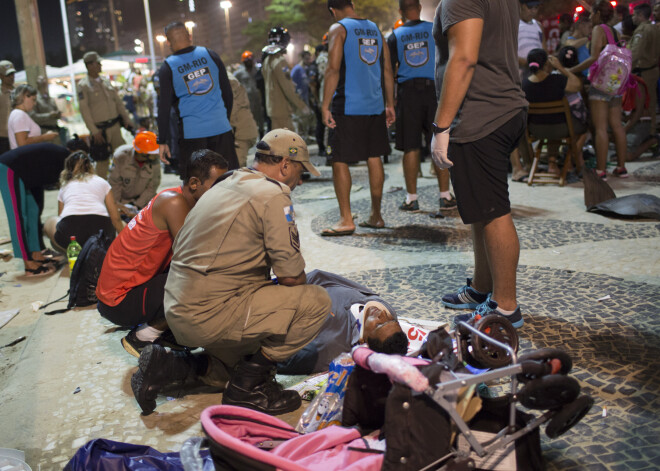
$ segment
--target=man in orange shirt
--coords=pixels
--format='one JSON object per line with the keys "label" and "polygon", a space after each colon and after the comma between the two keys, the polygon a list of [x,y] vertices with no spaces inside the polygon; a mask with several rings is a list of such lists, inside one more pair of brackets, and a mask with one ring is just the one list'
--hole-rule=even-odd
{"label": "man in orange shirt", "polygon": [[102,316],[117,325],[133,328],[121,343],[128,353],[138,357],[145,346],[154,342],[173,347],[179,347],[167,327],[163,309],[164,288],[172,255],[172,243],[182,226],[188,213],[201,197],[228,168],[227,160],[207,148],[193,153],[186,169],[187,181],[180,187],[171,188],[158,193],[129,223],[111,245],[104,260],[96,291],[99,300],[98,309]]}

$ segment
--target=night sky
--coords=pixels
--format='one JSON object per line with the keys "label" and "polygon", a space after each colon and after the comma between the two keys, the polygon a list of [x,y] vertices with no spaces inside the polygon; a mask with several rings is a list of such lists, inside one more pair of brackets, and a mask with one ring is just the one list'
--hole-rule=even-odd
{"label": "night sky", "polygon": [[[38,5],[47,64],[56,67],[61,67],[67,64],[60,5],[60,0],[38,0]],[[17,70],[23,70],[23,63],[21,55],[20,40],[14,0],[0,0],[0,60],[5,59],[12,60]],[[134,0],[115,0],[115,8],[121,8],[124,13],[124,28],[131,28],[145,24],[143,2]],[[167,4],[170,0],[151,0],[151,14],[153,20],[160,10],[156,5]],[[74,50],[74,61],[79,58]]]}

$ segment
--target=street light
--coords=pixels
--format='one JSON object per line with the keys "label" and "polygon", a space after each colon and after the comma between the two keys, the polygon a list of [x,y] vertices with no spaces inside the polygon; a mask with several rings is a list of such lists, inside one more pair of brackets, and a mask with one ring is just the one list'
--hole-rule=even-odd
{"label": "street light", "polygon": [[229,10],[232,6],[232,2],[228,0],[224,0],[220,2],[220,7],[224,10],[227,33],[226,49],[227,54],[231,53],[230,52],[231,33],[230,31]]}
{"label": "street light", "polygon": [[163,59],[164,61],[164,42],[167,40],[165,36],[161,34],[160,34],[156,36],[156,39],[159,44],[160,48],[161,56]]}
{"label": "street light", "polygon": [[193,37],[193,29],[196,25],[196,23],[192,21],[186,21],[184,24],[186,28],[187,29],[192,41]]}
{"label": "street light", "polygon": [[137,39],[135,39],[134,41],[135,47],[134,45],[134,49],[138,54],[142,54],[142,53],[144,50],[144,44],[141,40]]}

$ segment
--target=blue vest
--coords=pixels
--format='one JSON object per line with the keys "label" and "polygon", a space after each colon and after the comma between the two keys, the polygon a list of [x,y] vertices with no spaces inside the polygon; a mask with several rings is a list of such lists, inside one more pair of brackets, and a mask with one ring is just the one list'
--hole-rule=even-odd
{"label": "blue vest", "polygon": [[413,78],[422,78],[434,80],[435,56],[435,49],[432,39],[432,33],[433,23],[422,21],[411,25],[407,23],[394,30],[393,34],[395,35],[397,42],[398,66],[397,81],[401,83]]}
{"label": "blue vest", "polygon": [[336,110],[336,106],[332,107],[337,111],[346,115],[380,115],[384,110],[384,103],[382,85],[382,50],[384,46],[382,36],[376,24],[369,20],[365,19],[344,18],[338,22],[346,29],[346,36],[343,53],[343,62],[340,74],[340,81],[334,98],[340,105],[343,100],[343,109]]}
{"label": "blue vest", "polygon": [[166,60],[172,71],[173,88],[178,101],[179,114],[183,124],[183,139],[189,139],[209,137],[225,133],[231,130],[219,82],[219,70],[206,48],[202,47],[196,47],[191,52],[183,54],[172,54]]}

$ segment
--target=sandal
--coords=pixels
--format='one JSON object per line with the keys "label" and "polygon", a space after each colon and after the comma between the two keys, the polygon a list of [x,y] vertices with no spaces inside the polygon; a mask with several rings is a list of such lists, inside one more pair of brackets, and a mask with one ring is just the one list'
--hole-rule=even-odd
{"label": "sandal", "polygon": [[65,261],[66,257],[65,255],[48,248],[43,250],[42,249],[41,253],[45,258],[47,260]]}
{"label": "sandal", "polygon": [[52,265],[46,264],[41,264],[38,268],[34,269],[25,268],[25,273],[24,277],[29,278],[34,278],[47,276],[55,273],[56,269]]}

